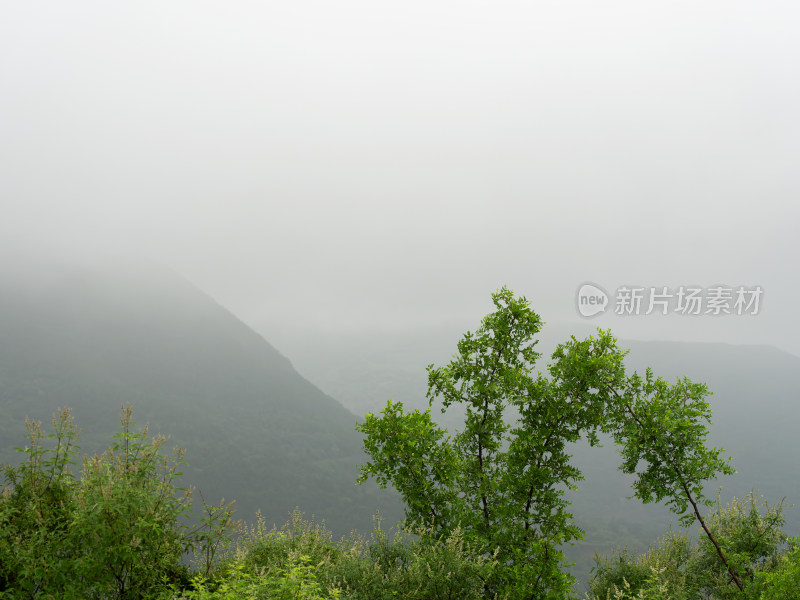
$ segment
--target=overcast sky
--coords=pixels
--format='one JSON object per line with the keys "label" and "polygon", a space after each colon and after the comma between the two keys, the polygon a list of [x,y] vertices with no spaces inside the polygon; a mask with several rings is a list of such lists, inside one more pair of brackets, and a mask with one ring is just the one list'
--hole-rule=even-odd
{"label": "overcast sky", "polygon": [[[181,273],[268,337],[281,338],[295,331],[406,330],[462,319],[472,324],[490,309],[489,293],[503,284],[528,297],[547,322],[577,320],[576,293],[582,283],[596,283],[611,295],[608,311],[588,321],[629,337],[771,343],[800,355],[797,264],[800,253],[800,4],[792,1],[434,1],[120,1],[0,1],[0,236],[14,242],[99,256],[134,254],[161,262]],[[614,315],[615,290],[632,286],[763,288],[758,315]]]}

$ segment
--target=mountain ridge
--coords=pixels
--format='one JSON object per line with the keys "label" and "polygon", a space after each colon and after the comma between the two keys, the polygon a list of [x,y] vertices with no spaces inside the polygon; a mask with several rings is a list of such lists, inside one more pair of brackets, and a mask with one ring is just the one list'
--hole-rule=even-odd
{"label": "mountain ridge", "polygon": [[0,299],[0,435],[3,461],[17,458],[9,450],[23,434],[26,415],[46,422],[58,406],[70,406],[82,431],[81,449],[90,453],[104,449],[117,427],[120,404],[131,402],[137,423],[150,422],[150,431],[171,434],[172,442],[187,449],[186,483],[199,486],[207,499],[236,498],[240,516],[252,521],[258,508],[279,525],[295,506],[326,520],[335,532],[342,535],[354,528],[369,530],[375,510],[383,507],[389,518],[400,519],[401,511],[395,495],[377,490],[374,484],[356,487],[357,465],[364,461],[359,434],[354,429],[356,416],[300,375],[288,359],[259,334],[189,282],[165,269],[144,268],[111,270],[100,268],[61,269],[59,276],[40,278],[37,272],[17,270],[16,278],[3,271]]}

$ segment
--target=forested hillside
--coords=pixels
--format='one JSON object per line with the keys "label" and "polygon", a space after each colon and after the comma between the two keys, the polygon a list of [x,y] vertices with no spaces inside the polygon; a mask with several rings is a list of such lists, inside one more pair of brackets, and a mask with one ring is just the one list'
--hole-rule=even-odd
{"label": "forested hillside", "polygon": [[172,436],[168,444],[187,449],[184,482],[199,487],[208,501],[236,500],[237,516],[252,522],[259,508],[270,522],[283,523],[295,506],[325,522],[339,536],[355,528],[370,530],[374,513],[378,508],[392,521],[402,516],[396,497],[371,485],[356,486],[357,466],[363,459],[360,437],[354,430],[356,416],[299,375],[286,357],[221,306],[176,274],[152,265],[120,265],[114,270],[39,263],[6,265],[0,276],[0,452],[3,461],[19,460],[12,448],[23,444],[25,416],[48,422],[57,407],[70,407],[83,434],[78,442],[82,452],[94,453],[107,447],[112,433],[118,429],[120,405],[131,402],[138,426],[150,422],[150,433],[165,432]]}

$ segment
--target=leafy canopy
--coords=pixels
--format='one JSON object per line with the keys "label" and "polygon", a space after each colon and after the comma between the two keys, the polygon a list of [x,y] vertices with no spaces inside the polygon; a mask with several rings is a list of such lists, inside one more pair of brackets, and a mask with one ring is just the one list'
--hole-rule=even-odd
{"label": "leafy canopy", "polygon": [[[646,502],[664,500],[673,511],[686,519],[701,519],[698,506],[710,502],[703,497],[703,482],[719,473],[733,472],[718,450],[705,447],[710,412],[706,387],[685,379],[671,385],[651,373],[626,375],[623,363],[625,354],[608,331],[578,342],[574,337],[554,350],[548,378],[534,371],[536,336],[544,325],[524,297],[517,298],[505,287],[491,295],[496,311],[486,316],[475,333],[466,332],[451,363],[443,367],[429,366],[428,410],[405,412],[401,403],[388,402],[380,417],[369,413],[356,429],[365,434],[364,447],[371,460],[361,467],[361,483],[373,475],[383,487],[391,483],[404,497],[407,519],[445,533],[459,527],[488,553],[496,553],[499,567],[485,585],[488,595],[499,591],[513,598],[563,598],[569,596],[573,578],[562,571],[564,556],[559,547],[582,538],[583,531],[575,525],[564,493],[583,478],[579,470],[570,464],[567,444],[585,437],[594,446],[600,431],[610,435],[621,448],[624,472],[636,473],[635,495]],[[456,404],[464,411],[464,428],[450,436],[431,419],[431,406],[439,398],[443,413]]]}

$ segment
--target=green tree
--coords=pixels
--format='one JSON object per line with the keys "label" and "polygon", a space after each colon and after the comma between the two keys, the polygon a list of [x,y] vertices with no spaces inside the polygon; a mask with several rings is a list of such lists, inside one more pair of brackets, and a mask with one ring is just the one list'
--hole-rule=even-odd
{"label": "green tree", "polygon": [[[429,367],[429,409],[405,413],[401,404],[389,402],[380,417],[370,414],[356,428],[366,435],[364,447],[371,460],[361,467],[360,482],[374,475],[381,485],[393,484],[407,504],[407,518],[446,533],[458,526],[486,552],[497,553],[498,568],[486,585],[488,595],[499,591],[513,598],[563,598],[569,596],[573,578],[562,571],[564,556],[559,547],[581,538],[584,532],[574,524],[564,492],[574,488],[583,475],[569,461],[568,444],[584,437],[595,446],[600,431],[611,434],[622,449],[624,470],[638,473],[635,494],[645,501],[666,499],[672,509],[684,516],[690,503],[698,519],[704,481],[720,472],[732,472],[718,450],[705,448],[709,412],[704,387],[685,380],[671,386],[647,373],[645,378],[624,373],[624,355],[609,332],[560,345],[553,354],[548,377],[533,372],[534,363],[540,356],[534,349],[542,323],[525,298],[517,298],[504,287],[491,296],[497,310],[485,317],[476,333],[467,333],[458,345],[458,353],[446,367]],[[441,399],[442,411],[459,404],[465,411],[464,429],[450,436],[433,422],[430,412],[435,399]],[[642,459],[647,468],[635,470]]]}
{"label": "green tree", "polygon": [[[502,591],[515,597],[562,598],[569,592],[574,579],[561,570],[565,560],[559,546],[580,538],[583,532],[573,523],[564,491],[582,477],[578,470],[570,465],[566,445],[577,440],[587,429],[592,435],[600,416],[597,406],[575,407],[554,383],[532,372],[537,357],[534,338],[543,323],[524,298],[516,299],[506,287],[492,295],[497,310],[483,319],[481,327],[473,334],[468,332],[458,345],[458,353],[448,366],[429,369],[429,400],[441,399],[443,412],[456,403],[465,409],[465,428],[451,437],[433,423],[429,410],[405,414],[401,404],[389,402],[380,418],[369,413],[357,428],[367,436],[364,444],[372,460],[362,467],[361,482],[373,474],[381,485],[391,482],[407,502],[407,518],[446,533],[459,526],[488,553],[497,552],[498,567],[494,579],[487,582],[487,592]],[[510,407],[518,416],[513,427],[505,414]]]}

